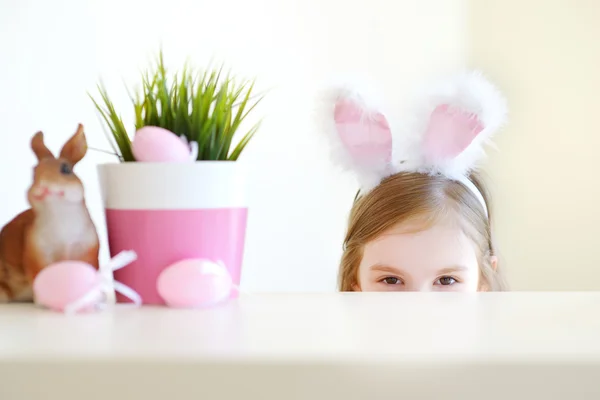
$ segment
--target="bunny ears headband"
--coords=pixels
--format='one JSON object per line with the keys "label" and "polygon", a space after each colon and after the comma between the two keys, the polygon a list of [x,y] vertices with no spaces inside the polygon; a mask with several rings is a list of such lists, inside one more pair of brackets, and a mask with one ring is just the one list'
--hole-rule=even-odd
{"label": "bunny ears headband", "polygon": [[442,176],[461,182],[479,199],[486,214],[487,209],[483,196],[468,177],[478,161],[485,155],[484,146],[504,123],[507,109],[505,100],[498,90],[479,73],[474,72],[462,74],[440,85],[427,95],[414,112],[399,126],[392,128],[381,106],[377,104],[373,96],[345,87],[336,87],[326,92],[321,117],[334,147],[335,162],[357,174],[361,192],[369,192],[388,176],[402,172],[416,172]]}

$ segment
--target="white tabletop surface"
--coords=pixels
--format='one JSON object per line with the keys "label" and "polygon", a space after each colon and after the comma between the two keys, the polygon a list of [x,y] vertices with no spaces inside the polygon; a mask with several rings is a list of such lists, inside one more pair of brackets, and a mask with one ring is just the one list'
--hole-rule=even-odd
{"label": "white tabletop surface", "polygon": [[246,295],[220,307],[204,310],[177,310],[159,307],[125,308],[88,315],[67,316],[27,305],[0,305],[0,399],[77,399],[82,398],[143,399],[192,398],[209,395],[210,399],[246,398],[269,399],[398,399],[402,398],[437,399],[498,399],[507,397],[535,399],[600,399],[600,293],[581,292],[577,293],[485,293],[472,295],[450,294],[263,294]]}

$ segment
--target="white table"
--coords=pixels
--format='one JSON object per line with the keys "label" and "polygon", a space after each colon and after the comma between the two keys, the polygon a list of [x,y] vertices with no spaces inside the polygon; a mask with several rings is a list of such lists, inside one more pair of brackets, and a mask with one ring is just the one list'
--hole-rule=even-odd
{"label": "white table", "polygon": [[70,317],[25,305],[0,306],[0,400],[138,399],[184,400],[243,399],[278,400],[311,399],[481,399],[600,399],[600,293],[490,293],[471,295],[449,294],[296,294],[248,295],[221,307],[200,311],[148,307]]}

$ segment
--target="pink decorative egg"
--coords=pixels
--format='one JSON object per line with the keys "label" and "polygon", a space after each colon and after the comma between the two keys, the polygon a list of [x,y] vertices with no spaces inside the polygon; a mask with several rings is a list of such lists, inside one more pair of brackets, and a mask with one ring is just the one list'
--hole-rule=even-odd
{"label": "pink decorative egg", "polygon": [[[68,304],[77,300],[88,293],[92,289],[100,284],[100,276],[97,270],[90,265],[84,262],[74,261],[65,261],[52,264],[40,271],[36,277],[33,284],[34,298],[36,303],[56,311],[63,311]],[[98,297],[102,293],[98,290]]]}
{"label": "pink decorative egg", "polygon": [[132,142],[132,151],[134,156],[137,161],[146,162],[189,162],[191,153],[189,145],[183,140],[172,132],[163,128],[152,126],[146,126],[137,131]]}
{"label": "pink decorative egg", "polygon": [[157,282],[157,288],[158,292],[168,306],[180,308],[199,308],[212,306],[229,299],[233,286],[232,278],[224,265],[201,259],[187,259],[175,263],[165,269],[159,276]]}

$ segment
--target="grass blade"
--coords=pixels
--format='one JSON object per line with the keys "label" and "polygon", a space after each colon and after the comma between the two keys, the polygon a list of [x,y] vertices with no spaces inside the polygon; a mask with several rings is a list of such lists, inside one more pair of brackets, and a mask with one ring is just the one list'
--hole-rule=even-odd
{"label": "grass blade", "polygon": [[233,161],[237,161],[237,160],[247,145],[254,136],[258,130],[260,126],[261,122],[260,121],[252,127],[249,131],[242,139],[234,149],[230,156],[229,155],[228,160]]}

